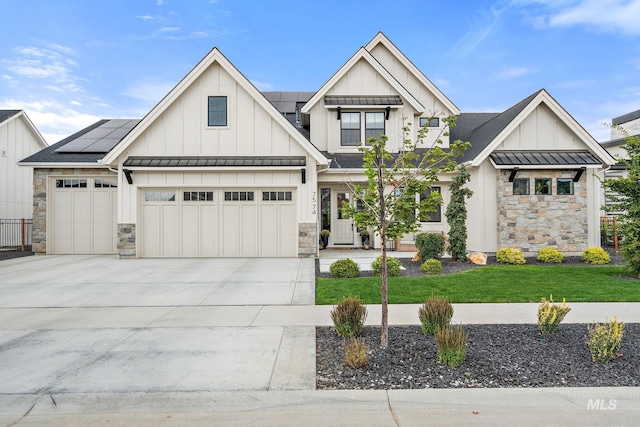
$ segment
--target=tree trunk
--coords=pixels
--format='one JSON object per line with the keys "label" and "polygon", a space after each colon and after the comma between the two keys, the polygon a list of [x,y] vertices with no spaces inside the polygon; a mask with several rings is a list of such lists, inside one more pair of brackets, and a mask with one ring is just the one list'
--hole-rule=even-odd
{"label": "tree trunk", "polygon": [[387,240],[386,229],[387,225],[386,220],[386,211],[384,197],[384,186],[382,172],[382,167],[383,163],[382,154],[378,146],[376,154],[378,168],[377,172],[378,174],[377,187],[380,203],[380,222],[381,226],[380,230],[381,244],[381,307],[382,311],[381,316],[381,336],[380,347],[384,349],[388,348],[388,297],[387,274],[387,262],[386,246]]}

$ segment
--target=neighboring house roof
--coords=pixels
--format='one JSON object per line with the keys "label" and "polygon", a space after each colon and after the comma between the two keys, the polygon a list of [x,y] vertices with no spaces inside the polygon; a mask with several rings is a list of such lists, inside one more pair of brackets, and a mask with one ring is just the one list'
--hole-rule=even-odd
{"label": "neighboring house roof", "polygon": [[335,85],[341,79],[361,60],[365,61],[395,90],[420,114],[424,113],[425,107],[384,68],[363,46],[315,93],[302,109],[303,113],[308,114],[315,105],[322,100]]}
{"label": "neighboring house roof", "polygon": [[623,115],[612,119],[612,125],[618,125],[623,124],[636,119],[640,118],[640,110],[639,110],[629,113]]}
{"label": "neighboring house roof", "polygon": [[[42,164],[50,163],[59,166],[66,164],[78,165],[78,163],[87,164],[98,166],[98,161],[109,151],[108,144],[114,142],[109,137],[117,126],[123,122],[122,119],[103,119],[85,128],[49,147],[22,160],[20,164],[28,165],[33,163],[42,166]],[[124,120],[127,122],[138,122],[138,120]],[[104,143],[101,138],[96,137],[101,134],[104,138]]]}
{"label": "neighboring house roof", "polygon": [[252,96],[254,100],[270,114],[274,121],[278,122],[320,165],[327,165],[327,160],[313,144],[292,127],[288,119],[281,114],[269,101],[215,46],[139,123],[123,140],[100,161],[105,164],[114,164],[118,158],[127,148],[137,138],[177,99],[206,71],[208,67],[215,63],[219,64],[225,71],[229,73],[242,88]]}
{"label": "neighboring house roof", "polygon": [[1,123],[7,120],[13,116],[21,112],[21,110],[0,110],[0,123]]}
{"label": "neighboring house roof", "polygon": [[[625,145],[626,143],[626,138],[619,138],[617,139],[611,140],[604,142],[601,143],[602,146],[606,148],[616,147],[618,146]],[[640,133],[635,135],[629,135],[629,137],[634,138],[640,137]]]}

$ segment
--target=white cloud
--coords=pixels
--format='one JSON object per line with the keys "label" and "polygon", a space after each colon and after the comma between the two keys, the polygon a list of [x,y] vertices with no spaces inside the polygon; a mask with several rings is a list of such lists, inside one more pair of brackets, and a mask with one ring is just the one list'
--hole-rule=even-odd
{"label": "white cloud", "polygon": [[128,88],[124,91],[124,95],[135,99],[141,101],[145,104],[145,108],[151,109],[156,104],[173,88],[175,84],[174,82],[148,81],[144,81]]}
{"label": "white cloud", "polygon": [[535,70],[531,68],[521,67],[508,67],[496,73],[495,77],[503,79],[507,79],[519,77],[535,72]]}
{"label": "white cloud", "polygon": [[149,15],[141,15],[143,16],[138,16],[138,18],[147,21],[149,21],[157,19],[157,18],[154,17]]}
{"label": "white cloud", "polygon": [[157,31],[160,32],[175,32],[180,30],[180,27],[162,27]]}
{"label": "white cloud", "polygon": [[269,83],[262,82],[255,80],[251,80],[251,82],[258,90],[263,91],[272,91],[273,89],[273,85]]}
{"label": "white cloud", "polygon": [[468,24],[469,28],[467,32],[461,37],[453,48],[453,52],[464,56],[470,53],[488,37],[497,30],[501,23],[501,15],[502,11],[492,7],[489,14],[486,13],[476,21]]}
{"label": "white cloud", "polygon": [[541,10],[529,19],[536,28],[553,27],[585,26],[599,32],[617,32],[632,35],[640,35],[640,0],[565,0],[561,1],[547,0],[513,0],[510,5],[517,7],[521,6],[526,7],[534,5],[540,6]]}

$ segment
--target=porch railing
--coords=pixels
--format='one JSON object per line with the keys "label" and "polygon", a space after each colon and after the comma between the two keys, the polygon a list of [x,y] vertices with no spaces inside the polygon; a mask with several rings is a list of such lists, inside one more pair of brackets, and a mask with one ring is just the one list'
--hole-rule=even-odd
{"label": "porch railing", "polygon": [[617,250],[619,249],[618,223],[616,216],[601,216],[601,228],[600,226],[601,233],[601,247],[606,249],[607,248],[611,248]]}
{"label": "porch railing", "polygon": [[0,219],[0,251],[32,251],[32,219]]}

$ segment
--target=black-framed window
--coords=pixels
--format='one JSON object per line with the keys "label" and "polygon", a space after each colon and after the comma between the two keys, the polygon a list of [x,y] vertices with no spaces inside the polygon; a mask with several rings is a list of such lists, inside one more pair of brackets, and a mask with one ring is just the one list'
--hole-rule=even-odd
{"label": "black-framed window", "polygon": [[94,182],[94,187],[97,188],[117,188],[117,180],[115,179],[95,179]]}
{"label": "black-framed window", "polygon": [[425,117],[420,117],[419,121],[420,127],[438,127],[440,126],[440,122],[438,117],[429,118]]}
{"label": "black-framed window", "polygon": [[292,201],[292,191],[264,191],[262,194],[262,201]]}
{"label": "black-framed window", "polygon": [[87,180],[85,179],[56,179],[56,188],[86,188],[87,186]]}
{"label": "black-framed window", "polygon": [[513,182],[513,194],[516,195],[529,195],[530,193],[530,188],[529,179],[527,178],[516,178]]}
{"label": "black-framed window", "polygon": [[[442,220],[441,205],[437,205],[435,210],[430,212],[419,212],[419,218],[420,222],[441,222]],[[441,187],[431,187],[420,194],[420,202],[424,201],[430,197],[431,193],[437,192],[441,194]]]}
{"label": "black-framed window", "polygon": [[378,138],[385,133],[385,112],[365,112],[365,141],[371,138]]}
{"label": "black-framed window", "polygon": [[551,183],[551,179],[549,178],[536,178],[535,181],[535,194],[538,195],[548,195],[552,194]]}
{"label": "black-framed window", "polygon": [[224,194],[224,201],[254,201],[254,191],[226,191]]}
{"label": "black-framed window", "polygon": [[183,201],[213,201],[213,191],[185,191],[183,194]]}
{"label": "black-framed window", "polygon": [[574,193],[574,186],[573,179],[571,178],[558,178],[557,181],[557,194],[560,195],[573,195]]}
{"label": "black-framed window", "polygon": [[217,127],[222,127],[227,126],[227,96],[208,96],[208,126]]}
{"label": "black-framed window", "polygon": [[341,146],[357,146],[361,141],[361,137],[360,112],[341,112]]}

